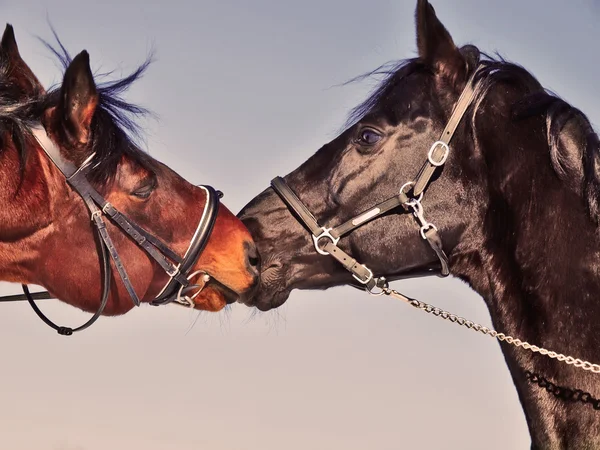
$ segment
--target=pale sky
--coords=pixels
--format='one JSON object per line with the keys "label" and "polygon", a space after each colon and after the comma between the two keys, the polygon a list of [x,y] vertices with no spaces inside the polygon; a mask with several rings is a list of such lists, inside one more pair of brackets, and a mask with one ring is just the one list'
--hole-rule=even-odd
{"label": "pale sky", "polygon": [[[282,309],[259,314],[239,304],[217,314],[190,312],[178,307],[142,307],[120,318],[102,318],[88,330],[65,339],[40,321],[27,304],[0,304],[1,385],[0,390],[0,448],[13,450],[196,449],[225,450],[368,449],[529,449],[529,436],[517,396],[497,342],[385,298],[373,298],[346,286],[322,292],[294,292]],[[0,1],[1,19],[14,25],[22,56],[46,86],[61,80],[59,68],[35,35],[51,39],[48,16],[72,55],[87,48],[94,70],[124,74],[142,62],[152,46],[158,59],[126,97],[152,109],[160,119],[148,122],[148,151],[192,182],[211,184],[225,192],[224,203],[235,213],[274,177],[288,173],[336,135],[349,110],[362,100],[372,85],[368,82],[339,87],[342,83],[385,62],[415,56],[414,0],[257,0],[251,1],[33,0]],[[458,44],[471,43],[524,65],[546,86],[588,114],[594,124],[600,119],[597,92],[600,8],[594,0],[501,0],[437,0],[432,4]],[[393,283],[405,293],[490,326],[489,317],[481,298],[458,280],[432,278]],[[60,302],[46,302],[41,307],[61,324],[76,326],[90,316]],[[19,286],[1,283],[0,294],[20,293]]]}

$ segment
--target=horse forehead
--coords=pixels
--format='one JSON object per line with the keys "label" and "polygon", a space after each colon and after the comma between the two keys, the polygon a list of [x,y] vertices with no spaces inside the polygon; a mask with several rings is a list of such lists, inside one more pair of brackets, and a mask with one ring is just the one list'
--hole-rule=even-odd
{"label": "horse forehead", "polygon": [[425,127],[436,115],[436,107],[439,103],[431,92],[428,86],[424,84],[412,83],[402,87],[398,87],[390,91],[388,95],[383,96],[379,103],[371,114],[386,124],[393,127],[415,123],[415,126]]}
{"label": "horse forehead", "polygon": [[149,176],[150,172],[143,164],[136,160],[132,157],[127,155],[122,155],[119,162],[118,173],[118,177],[119,181],[123,182],[132,179],[138,179],[141,177]]}

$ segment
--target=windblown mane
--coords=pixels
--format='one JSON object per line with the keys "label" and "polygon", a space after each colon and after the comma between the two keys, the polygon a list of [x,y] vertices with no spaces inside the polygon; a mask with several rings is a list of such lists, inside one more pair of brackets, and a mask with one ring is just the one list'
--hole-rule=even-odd
{"label": "windblown mane", "polygon": [[[90,179],[97,184],[105,184],[114,177],[119,162],[122,156],[127,156],[151,170],[153,166],[151,158],[139,149],[143,131],[134,119],[149,114],[149,110],[123,100],[122,95],[136,80],[142,77],[152,60],[152,54],[134,71],[126,77],[113,81],[101,83],[97,82],[98,104],[91,126],[92,138],[92,146],[91,151],[96,153],[92,163],[93,169],[90,174]],[[1,140],[8,133],[20,155],[22,172],[27,158],[27,141],[32,137],[28,127],[40,121],[42,113],[48,108],[58,103],[61,85],[52,86],[45,93],[40,90],[26,96],[21,86],[12,80],[10,74],[11,67],[10,60],[0,52],[0,152],[5,145]],[[65,70],[73,59],[53,30],[58,49],[42,39],[43,44],[56,56]],[[37,86],[37,80],[31,79],[28,84]]]}
{"label": "windblown mane", "polygon": [[[512,115],[509,119],[516,121],[538,115],[544,115],[546,120],[546,134],[552,168],[557,175],[567,186],[583,197],[590,216],[596,223],[600,222],[600,139],[585,114],[542,86],[536,78],[520,65],[509,62],[498,55],[494,57],[479,51],[475,46],[467,45],[459,49],[468,62],[469,75],[479,64],[479,72],[476,76],[476,80],[482,80],[478,87],[475,99],[470,109],[471,127],[475,129],[475,118],[481,104],[489,90],[499,82],[511,84],[520,88],[527,93],[523,98],[512,106]],[[351,111],[344,126],[346,128],[360,121],[397,87],[402,79],[416,72],[430,70],[417,58],[385,63],[372,71],[349,80],[346,84],[372,77],[383,77],[380,82],[366,99]]]}

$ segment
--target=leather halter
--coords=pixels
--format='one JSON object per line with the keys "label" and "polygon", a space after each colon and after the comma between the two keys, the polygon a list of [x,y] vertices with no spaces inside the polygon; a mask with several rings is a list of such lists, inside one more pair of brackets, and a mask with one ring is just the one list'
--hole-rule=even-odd
{"label": "leather halter", "polygon": [[[435,225],[427,221],[424,216],[422,202],[424,192],[437,169],[445,165],[450,149],[449,144],[457,128],[475,96],[476,90],[474,78],[478,71],[477,68],[469,78],[455,106],[449,121],[437,141],[433,143],[427,154],[427,160],[421,168],[415,180],[404,184],[400,189],[398,194],[361,213],[337,227],[328,228],[320,225],[314,216],[281,177],[274,178],[271,182],[271,186],[289,208],[296,213],[297,219],[306,226],[312,235],[315,249],[318,253],[335,258],[367,292],[380,296],[389,285],[385,277],[374,277],[373,272],[337,246],[340,238],[367,223],[401,206],[403,213],[412,213],[419,224],[421,237],[426,240],[439,259],[441,267],[438,274],[443,277],[450,275],[448,258],[443,249],[443,243]],[[426,275],[432,274],[429,270]]]}
{"label": "leather halter", "polygon": [[[90,155],[79,168],[63,158],[58,147],[51,141],[43,127],[39,125],[31,128],[31,132],[47,156],[65,177],[67,182],[83,199],[89,211],[99,239],[103,273],[103,292],[100,306],[94,315],[83,325],[74,329],[56,325],[41,312],[35,303],[35,299],[43,299],[54,298],[46,291],[31,294],[26,285],[22,285],[25,294],[0,297],[0,301],[14,301],[27,299],[38,316],[48,325],[62,335],[71,335],[88,327],[102,314],[107,302],[110,286],[110,264],[107,254],[111,257],[118,272],[134,304],[139,307],[141,302],[129,278],[105,225],[103,216],[107,217],[131,238],[159,264],[169,277],[168,282],[150,304],[155,306],[174,303],[189,307],[194,307],[193,299],[198,295],[210,278],[207,274],[201,271],[189,273],[207,244],[215,223],[222,193],[206,185],[198,186],[206,192],[206,201],[201,218],[183,258],[158,238],[151,234],[120,212],[92,187],[86,177],[94,154]],[[190,284],[191,278],[201,276],[200,284]],[[191,297],[186,294],[196,291]]]}

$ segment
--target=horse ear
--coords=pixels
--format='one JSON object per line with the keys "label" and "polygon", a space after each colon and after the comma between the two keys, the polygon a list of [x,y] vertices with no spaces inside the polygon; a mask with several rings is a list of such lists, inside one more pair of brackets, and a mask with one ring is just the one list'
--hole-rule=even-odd
{"label": "horse ear", "polygon": [[0,42],[0,59],[5,59],[8,63],[8,77],[23,89],[28,96],[44,92],[44,88],[20,55],[12,25],[7,24]]}
{"label": "horse ear", "polygon": [[426,0],[418,0],[416,11],[417,44],[419,56],[425,63],[429,65],[439,74],[455,78],[464,72],[466,68],[466,61],[454,43],[452,37],[444,26],[439,20],[432,5]]}
{"label": "horse ear", "polygon": [[91,124],[98,102],[98,94],[89,63],[89,54],[84,50],[75,57],[66,70],[60,92],[60,98],[56,112],[59,123],[62,127],[66,138],[72,146],[84,145],[88,142]]}

